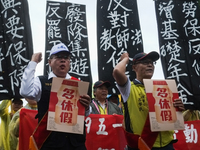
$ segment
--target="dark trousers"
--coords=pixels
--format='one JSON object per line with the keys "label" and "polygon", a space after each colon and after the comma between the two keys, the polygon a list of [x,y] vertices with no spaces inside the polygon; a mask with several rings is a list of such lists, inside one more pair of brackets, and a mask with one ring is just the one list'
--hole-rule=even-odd
{"label": "dark trousers", "polygon": [[76,147],[71,144],[70,141],[67,141],[64,146],[55,148],[55,147],[52,148],[46,145],[42,146],[43,147],[39,150],[87,150],[85,146],[86,145],[82,145],[76,146]]}
{"label": "dark trousers", "polygon": [[171,143],[165,146],[166,147],[158,148],[152,148],[152,150],[174,150],[173,145],[173,143]]}
{"label": "dark trousers", "polygon": [[84,135],[74,134],[70,134],[59,132],[53,132],[52,130],[52,132],[45,142],[40,150],[87,150],[85,146],[85,137]]}
{"label": "dark trousers", "polygon": [[[164,147],[158,148],[153,148],[150,150],[174,150],[173,145],[173,143],[170,143]],[[128,150],[138,150],[140,149],[136,149],[128,147]]]}
{"label": "dark trousers", "polygon": [[66,145],[65,147],[59,148],[53,148],[45,147],[47,148],[43,147],[39,150],[87,150],[85,146],[81,146],[77,147]]}

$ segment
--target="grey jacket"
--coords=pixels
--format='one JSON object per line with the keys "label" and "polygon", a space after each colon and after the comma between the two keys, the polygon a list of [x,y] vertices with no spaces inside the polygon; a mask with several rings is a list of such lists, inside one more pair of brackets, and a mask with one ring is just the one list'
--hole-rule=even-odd
{"label": "grey jacket", "polygon": [[[108,115],[112,115],[113,113],[117,114],[122,115],[122,112],[120,108],[114,103],[107,100],[106,99],[107,106],[108,104],[107,109]],[[100,114],[100,113],[97,109],[97,107],[95,107],[99,105],[97,100],[95,99],[94,98],[90,104],[91,108],[92,106],[92,110],[91,114]],[[95,105],[96,103],[96,106]]]}

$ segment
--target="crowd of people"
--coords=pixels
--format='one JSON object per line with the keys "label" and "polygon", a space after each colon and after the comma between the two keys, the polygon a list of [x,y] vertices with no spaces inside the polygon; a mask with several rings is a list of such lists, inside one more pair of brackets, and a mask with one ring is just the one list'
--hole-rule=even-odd
{"label": "crowd of people", "polygon": [[[129,54],[124,52],[121,56],[120,61],[115,67],[112,73],[122,97],[122,101],[116,93],[108,93],[108,90],[111,85],[110,81],[96,81],[93,86],[93,92],[94,98],[91,98],[88,94],[80,95],[80,102],[85,108],[85,116],[91,114],[114,115],[124,115],[124,121],[127,139],[128,145],[128,150],[138,150],[137,139],[135,142],[134,135],[142,136],[147,116],[148,116],[148,103],[143,82],[143,79],[151,79],[154,72],[154,64],[159,58],[159,54],[156,52],[147,53],[139,53],[134,56],[132,68],[136,75],[136,79],[130,81],[126,74],[126,67],[129,62]],[[25,68],[21,82],[20,93],[29,103],[23,108],[32,109],[37,109],[38,113],[36,116],[38,123],[37,129],[41,129],[42,123],[47,124],[46,116],[48,111],[51,88],[52,78],[55,77],[74,80],[78,80],[77,78],[70,76],[69,72],[70,66],[70,59],[71,53],[66,45],[62,43],[52,46],[48,61],[52,71],[47,75],[34,77],[37,64],[41,62],[42,58],[42,53],[34,53],[31,60],[26,68]],[[16,150],[17,148],[19,132],[19,112],[23,104],[21,100],[14,100],[12,102],[12,112],[8,114],[8,108],[11,102],[10,100],[3,100],[0,107],[1,126],[0,145],[0,150]],[[86,138],[84,133],[83,135],[79,134],[65,133],[61,132],[51,131],[47,137],[43,137],[44,141],[42,144],[41,150],[86,150],[85,143]],[[155,150],[173,150],[173,143],[176,142],[173,138],[173,131],[160,131],[153,139],[151,136],[151,132],[147,134],[152,138],[150,145],[150,149]],[[174,106],[181,111],[185,110],[181,99],[174,99]],[[41,136],[45,131],[46,130],[41,130]]]}

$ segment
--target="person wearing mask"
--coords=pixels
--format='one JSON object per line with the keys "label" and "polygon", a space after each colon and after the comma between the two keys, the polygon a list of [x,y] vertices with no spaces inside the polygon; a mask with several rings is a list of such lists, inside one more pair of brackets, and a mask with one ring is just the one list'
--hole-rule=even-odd
{"label": "person wearing mask", "polygon": [[122,115],[122,112],[118,106],[112,102],[108,101],[107,98],[108,93],[108,89],[111,85],[110,82],[106,81],[105,82],[103,81],[99,81],[95,82],[95,83],[93,87],[93,94],[95,98],[92,101],[90,105],[92,110],[91,111],[92,114],[97,114],[110,115],[117,114]]}
{"label": "person wearing mask", "polygon": [[[147,120],[148,120],[148,115],[149,111],[147,97],[145,92],[145,88],[143,83],[143,79],[151,79],[153,75],[155,66],[154,67],[155,62],[159,59],[159,54],[154,51],[147,54],[145,53],[140,53],[136,54],[133,58],[133,62],[132,69],[136,74],[136,78],[132,81],[127,77],[125,73],[126,71],[126,67],[129,62],[129,53],[123,53],[120,58],[120,62],[116,65],[113,71],[113,76],[117,83],[117,86],[122,96],[124,108],[124,120],[125,124],[126,136],[128,143],[128,150],[138,150],[138,140],[140,136],[143,136],[143,130],[149,132],[144,132],[145,136],[149,136],[148,141],[144,141],[149,143],[150,149],[155,150],[174,150],[173,145],[174,140],[173,139],[173,131],[163,131],[154,133],[150,131],[150,125]],[[182,111],[184,110],[184,106],[181,99],[175,99],[173,105],[178,109]]]}
{"label": "person wearing mask", "polygon": [[[38,120],[43,122],[47,122],[47,120],[42,120],[42,119],[47,113],[49,105],[49,103],[51,88],[52,79],[53,77],[57,77],[66,79],[79,80],[69,75],[70,63],[70,59],[71,53],[67,47],[64,43],[60,43],[55,45],[51,49],[48,61],[49,65],[50,66],[52,71],[48,75],[44,76],[34,77],[35,71],[37,65],[42,59],[42,53],[33,53],[32,58],[24,72],[21,84],[20,93],[23,97],[30,99],[36,100],[37,101],[38,111],[38,115],[37,113]],[[61,132],[51,131],[50,135],[48,136],[42,145],[41,150],[64,150],[68,149],[73,150],[84,150],[86,149],[85,144],[85,134],[81,135],[79,134],[65,133]],[[91,100],[89,95],[81,95],[79,100],[81,104],[85,107],[86,111],[86,116],[89,115],[89,104]],[[44,132],[47,130],[43,131]]]}
{"label": "person wearing mask", "polygon": [[[13,116],[19,109],[23,107],[23,102],[20,98],[16,97],[11,100],[3,100],[0,105],[0,116],[1,120],[0,129],[0,150],[10,150],[9,135],[10,135],[9,132],[9,124]],[[11,105],[11,111],[10,113],[9,108]]]}

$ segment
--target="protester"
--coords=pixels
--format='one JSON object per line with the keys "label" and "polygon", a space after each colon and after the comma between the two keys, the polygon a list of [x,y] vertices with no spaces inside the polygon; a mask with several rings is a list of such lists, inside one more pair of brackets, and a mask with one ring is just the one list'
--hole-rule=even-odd
{"label": "protester", "polygon": [[107,96],[108,101],[115,103],[120,109],[121,110],[122,110],[122,106],[120,98],[121,98],[121,96],[115,93],[111,94]]}
{"label": "protester", "polygon": [[[32,58],[24,72],[21,84],[20,93],[23,97],[30,99],[35,99],[38,103],[38,114],[37,116],[39,121],[41,121],[43,117],[46,113],[48,111],[51,88],[52,78],[55,77],[63,78],[68,79],[72,79],[77,80],[76,78],[72,77],[68,74],[70,67],[70,59],[71,53],[65,44],[61,43],[52,47],[51,51],[50,52],[48,63],[52,70],[48,76],[44,76],[34,77],[35,70],[37,63],[39,63],[42,59],[42,53],[37,53],[33,54]],[[72,150],[76,149],[77,150],[82,150],[86,149],[85,146],[85,133],[84,135],[74,134],[59,132],[52,131],[48,137],[43,144],[41,150],[64,150],[68,149]],[[82,105],[85,106],[86,110],[86,115],[90,114],[89,113],[89,109],[90,97],[89,95],[81,95],[79,100]],[[41,126],[39,125],[38,129]]]}
{"label": "protester", "polygon": [[[10,150],[15,150],[17,149],[19,134],[19,129],[20,115],[20,111],[22,108],[34,110],[37,110],[37,102],[33,100],[25,99],[28,103],[23,107],[18,110],[13,116],[9,124],[9,134],[10,134],[9,138]],[[28,139],[24,139],[24,142],[28,141],[26,140],[30,141]],[[23,119],[22,117],[21,119]]]}
{"label": "protester", "polygon": [[[9,137],[9,129],[8,131],[10,120],[11,122],[12,117],[15,113],[16,112],[22,107],[23,107],[23,101],[19,98],[16,97],[11,100],[13,101],[9,100],[3,100],[0,105],[0,115],[1,119],[0,130],[0,150],[10,150]],[[11,105],[11,112],[9,112],[9,108]]]}
{"label": "protester", "polygon": [[119,99],[118,94],[112,93],[114,94],[111,94],[107,96],[108,100],[109,101],[115,103],[117,105],[119,105]]}
{"label": "protester", "polygon": [[[134,72],[135,70],[136,75],[136,79],[132,81],[127,77],[125,73],[126,71],[126,67],[129,62],[129,54],[124,52],[121,56],[120,61],[115,67],[113,71],[113,76],[117,83],[118,88],[121,94],[123,99],[124,111],[125,125],[126,133],[126,137],[128,140],[129,150],[138,150],[138,138],[133,138],[141,136],[144,126],[146,129],[146,124],[148,125],[147,128],[148,133],[143,133],[149,136],[148,143],[151,139],[152,150],[157,150],[155,149],[164,150],[173,150],[173,131],[164,131],[153,133],[149,130],[150,126],[148,122],[146,122],[148,114],[148,103],[143,83],[143,79],[151,79],[153,75],[154,71],[154,64],[159,58],[159,54],[153,51],[147,54],[145,53],[140,53],[136,54],[133,58],[133,63],[132,68]],[[185,109],[181,99],[174,99],[174,106],[181,111]],[[155,135],[155,141],[153,136],[151,135]]]}
{"label": "protester", "polygon": [[200,118],[200,111],[198,110],[194,110],[188,109],[183,112],[184,121],[190,121],[199,120]]}
{"label": "protester", "polygon": [[92,108],[92,112],[90,113],[95,114],[99,114],[108,115],[117,114],[121,115],[122,113],[122,112],[117,105],[114,104],[114,103],[107,100],[108,90],[108,89],[111,85],[110,82],[107,81],[103,82],[105,81],[99,81],[95,82],[95,83],[93,87],[93,94],[95,98],[94,98],[90,104],[91,108]]}

